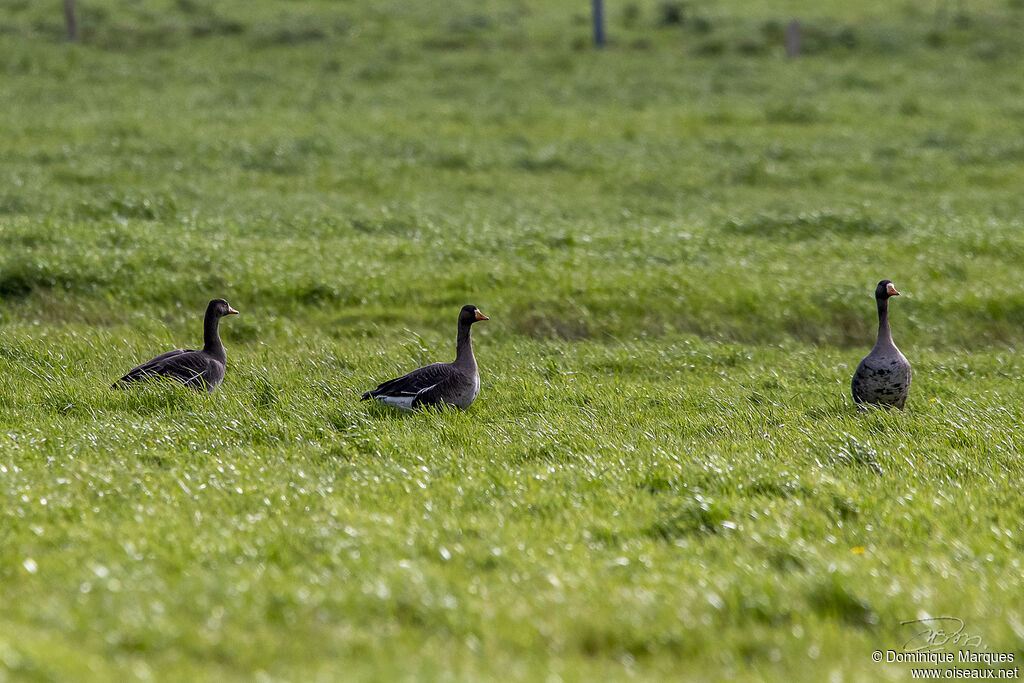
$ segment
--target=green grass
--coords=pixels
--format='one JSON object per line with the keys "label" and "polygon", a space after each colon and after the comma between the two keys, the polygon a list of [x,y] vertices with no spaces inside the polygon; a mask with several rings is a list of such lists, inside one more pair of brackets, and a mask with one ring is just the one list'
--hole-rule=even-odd
{"label": "green grass", "polygon": [[[0,541],[0,680],[610,679],[907,680],[909,666],[871,663],[871,651],[899,648],[909,634],[899,621],[928,614],[961,616],[992,650],[1024,654],[1021,467],[1024,222],[1021,58],[1024,8],[1017,0],[955,3],[689,2],[678,25],[664,2],[608,3],[610,48],[588,48],[587,2],[133,2],[80,0],[83,44],[62,44],[59,7],[23,0],[0,7]],[[470,411],[395,414],[358,402],[360,392],[417,365],[453,356],[456,313],[470,302],[492,317],[474,330],[484,389]],[[203,306],[223,296],[243,313],[223,322],[229,376],[213,397],[163,385],[116,393],[109,382],[164,349],[199,344]],[[857,413],[849,398],[849,376],[874,339],[873,288],[887,277],[906,295],[892,302],[894,337],[916,372],[906,413]],[[806,57],[785,61],[779,32],[794,16],[804,23]]]}

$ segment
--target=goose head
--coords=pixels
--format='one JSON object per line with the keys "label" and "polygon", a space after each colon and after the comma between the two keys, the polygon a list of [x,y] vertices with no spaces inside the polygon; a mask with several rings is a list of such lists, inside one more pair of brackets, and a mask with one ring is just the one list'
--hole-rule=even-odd
{"label": "goose head", "polygon": [[229,315],[237,314],[240,312],[230,306],[226,300],[222,299],[214,299],[209,302],[207,310],[207,315],[219,318]]}
{"label": "goose head", "polygon": [[900,296],[900,292],[896,290],[896,289],[892,282],[888,280],[882,280],[877,284],[875,295],[876,299],[883,300],[890,298],[892,296]]}
{"label": "goose head", "polygon": [[461,309],[459,317],[459,326],[469,326],[476,322],[488,320],[488,316],[484,315],[475,305],[466,305]]}

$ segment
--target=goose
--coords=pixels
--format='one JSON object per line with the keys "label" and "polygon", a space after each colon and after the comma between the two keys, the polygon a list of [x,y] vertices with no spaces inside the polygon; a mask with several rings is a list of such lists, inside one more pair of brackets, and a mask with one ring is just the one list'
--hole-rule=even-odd
{"label": "goose", "polygon": [[859,404],[871,404],[888,408],[894,406],[902,411],[908,396],[912,373],[910,364],[893,342],[888,317],[888,301],[890,297],[900,295],[891,281],[884,280],[878,283],[875,293],[879,320],[879,326],[876,344],[871,351],[859,364],[853,376],[851,388],[854,401]]}
{"label": "goose", "polygon": [[361,401],[373,399],[383,404],[407,411],[429,405],[447,405],[462,409],[468,408],[478,396],[480,388],[480,380],[471,340],[471,326],[476,322],[490,319],[475,306],[466,304],[459,313],[456,357],[453,363],[435,363],[415,370],[401,377],[382,383],[375,389],[362,394]]}
{"label": "goose", "polygon": [[134,368],[112,385],[115,388],[124,388],[127,384],[145,381],[155,377],[164,377],[172,379],[197,390],[214,391],[222,382],[226,369],[226,353],[219,335],[219,322],[223,316],[239,314],[225,299],[214,299],[209,302],[206,310],[204,322],[204,347],[200,350],[178,349],[164,353]]}

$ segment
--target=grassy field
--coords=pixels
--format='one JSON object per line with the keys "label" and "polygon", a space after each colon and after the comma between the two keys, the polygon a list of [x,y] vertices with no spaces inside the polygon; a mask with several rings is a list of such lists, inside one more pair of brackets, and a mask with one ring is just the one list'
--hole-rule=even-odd
{"label": "grassy field", "polygon": [[[63,44],[59,4],[11,0],[0,12],[0,680],[677,679],[909,680],[909,666],[871,662],[872,650],[899,649],[913,632],[899,622],[928,615],[959,616],[990,650],[1024,656],[1023,360],[1015,351],[1024,340],[1024,102],[1024,2],[690,2],[678,14],[673,3],[608,1],[610,47],[589,49],[588,2],[461,0],[442,2],[145,2],[79,0],[83,43]],[[453,357],[456,314],[471,302],[492,318],[474,328],[483,392],[469,411],[395,414],[358,402],[360,392],[419,364]],[[201,312],[212,297],[224,297],[243,314],[223,322],[229,376],[212,397],[164,386],[114,393],[109,382],[160,351],[201,343]],[[887,277],[905,294],[891,303],[894,336],[916,372],[906,413],[856,412],[848,393],[853,369],[875,340],[874,284]],[[805,57],[785,61],[780,36],[790,18],[803,20]]]}

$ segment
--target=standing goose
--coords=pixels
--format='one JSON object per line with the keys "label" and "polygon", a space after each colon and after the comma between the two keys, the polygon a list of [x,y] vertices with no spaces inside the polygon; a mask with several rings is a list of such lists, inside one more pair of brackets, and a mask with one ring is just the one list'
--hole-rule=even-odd
{"label": "standing goose", "polygon": [[893,343],[888,316],[888,301],[890,297],[900,295],[891,281],[885,280],[878,283],[875,293],[879,320],[878,334],[876,344],[869,354],[861,361],[852,379],[852,394],[855,402],[872,404],[888,408],[894,406],[902,411],[908,396],[911,379],[911,365]]}
{"label": "standing goose", "polygon": [[461,310],[459,315],[456,357],[453,363],[435,363],[415,370],[401,377],[382,383],[376,389],[363,393],[361,400],[375,399],[381,403],[410,411],[424,405],[448,405],[463,409],[468,408],[479,394],[480,380],[471,340],[471,327],[475,322],[490,319],[475,306],[466,304]]}
{"label": "standing goose", "polygon": [[226,369],[226,353],[219,334],[219,320],[225,316],[239,313],[223,299],[214,299],[209,302],[204,318],[204,346],[202,350],[177,349],[160,355],[143,364],[136,367],[114,383],[113,388],[123,388],[126,384],[148,380],[154,377],[167,377],[198,390],[214,391],[222,382]]}

